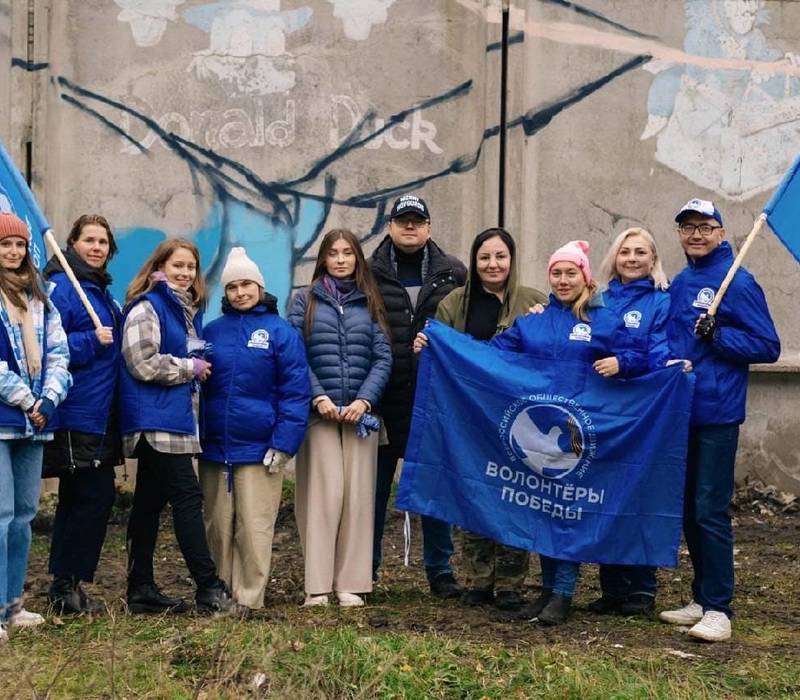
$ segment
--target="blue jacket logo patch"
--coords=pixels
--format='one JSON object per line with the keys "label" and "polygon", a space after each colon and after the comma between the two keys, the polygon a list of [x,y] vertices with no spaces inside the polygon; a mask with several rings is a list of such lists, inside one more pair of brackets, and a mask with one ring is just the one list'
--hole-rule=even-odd
{"label": "blue jacket logo patch", "polygon": [[574,340],[586,342],[591,342],[591,328],[588,324],[582,323],[578,323],[573,328],[569,336],[569,340]]}
{"label": "blue jacket logo patch", "polygon": [[641,323],[642,315],[640,311],[636,310],[632,310],[623,315],[625,316],[623,318],[626,328],[639,328]]}
{"label": "blue jacket logo patch", "polygon": [[696,298],[692,303],[693,307],[705,309],[709,309],[715,298],[715,291],[711,288],[705,287],[699,291]]}
{"label": "blue jacket logo patch", "polygon": [[269,349],[269,334],[267,330],[263,329],[257,329],[252,333],[246,347],[265,349]]}

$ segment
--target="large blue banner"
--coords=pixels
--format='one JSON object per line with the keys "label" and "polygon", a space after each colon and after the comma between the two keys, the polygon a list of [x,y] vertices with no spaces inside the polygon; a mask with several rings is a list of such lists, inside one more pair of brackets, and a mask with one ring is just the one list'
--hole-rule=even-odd
{"label": "large blue banner", "polygon": [[432,516],[515,547],[574,561],[675,567],[681,532],[688,429],[694,380],[679,364],[633,380],[604,379],[586,364],[554,360],[546,363],[520,354],[498,351],[435,321],[426,329],[431,343],[421,356],[410,436],[397,498],[397,508]]}
{"label": "large blue banner", "polygon": [[4,147],[0,143],[0,212],[13,212],[26,223],[31,233],[30,253],[35,266],[41,269],[46,262],[46,249],[44,244],[43,235],[50,227],[39,207],[27,183]]}

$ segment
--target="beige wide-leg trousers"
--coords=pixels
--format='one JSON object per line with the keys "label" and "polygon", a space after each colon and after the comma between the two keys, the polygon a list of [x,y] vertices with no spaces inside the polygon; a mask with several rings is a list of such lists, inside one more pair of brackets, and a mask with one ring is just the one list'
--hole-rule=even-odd
{"label": "beige wide-leg trousers", "polygon": [[233,491],[228,493],[225,466],[221,463],[199,460],[199,479],[203,494],[204,519],[209,548],[220,577],[228,584],[237,602],[252,609],[263,608],[265,591],[270,571],[273,534],[280,503],[283,473],[270,474],[262,463],[233,466]]}
{"label": "beige wide-leg trousers", "polygon": [[372,559],[375,487],[377,464],[378,433],[374,432],[364,439],[357,437],[354,425],[319,419],[311,423],[296,459],[296,487],[295,512],[305,559],[305,591],[307,595],[318,595],[333,592],[364,593],[372,591]]}

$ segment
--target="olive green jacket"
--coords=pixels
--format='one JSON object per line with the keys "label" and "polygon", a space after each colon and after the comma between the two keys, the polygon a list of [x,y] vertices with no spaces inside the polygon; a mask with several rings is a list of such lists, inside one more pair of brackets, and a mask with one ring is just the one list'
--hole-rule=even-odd
{"label": "olive green jacket", "polygon": [[[537,303],[547,305],[548,297],[537,289],[517,284],[516,261],[514,261],[510,273],[506,292],[499,317],[495,335],[501,333],[511,326],[516,318],[528,312],[529,308]],[[470,289],[477,275],[471,270],[465,287],[457,288],[450,292],[439,304],[436,311],[435,318],[461,332],[465,332],[467,312],[469,307]]]}

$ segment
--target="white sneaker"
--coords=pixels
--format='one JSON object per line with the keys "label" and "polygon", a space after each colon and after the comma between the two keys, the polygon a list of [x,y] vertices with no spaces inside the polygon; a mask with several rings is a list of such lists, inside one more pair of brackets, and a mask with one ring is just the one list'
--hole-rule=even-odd
{"label": "white sneaker", "polygon": [[356,594],[345,592],[336,592],[337,598],[341,607],[360,607],[365,605],[365,600]]}
{"label": "white sneaker", "polygon": [[329,602],[328,594],[323,594],[321,595],[307,595],[302,607],[328,606]]}
{"label": "white sneaker", "polygon": [[10,617],[7,624],[11,627],[32,627],[40,625],[45,622],[45,618],[40,614],[21,608]]}
{"label": "white sneaker", "polygon": [[728,640],[731,636],[731,623],[729,618],[724,613],[716,611],[707,611],[699,622],[692,627],[688,632],[690,636],[710,642],[716,642]]}
{"label": "white sneaker", "polygon": [[4,625],[0,625],[0,644],[1,644],[8,641],[8,634]]}
{"label": "white sneaker", "polygon": [[699,622],[703,617],[703,607],[692,600],[689,604],[680,609],[663,611],[659,614],[659,618],[663,621],[671,624],[682,625],[693,625]]}

